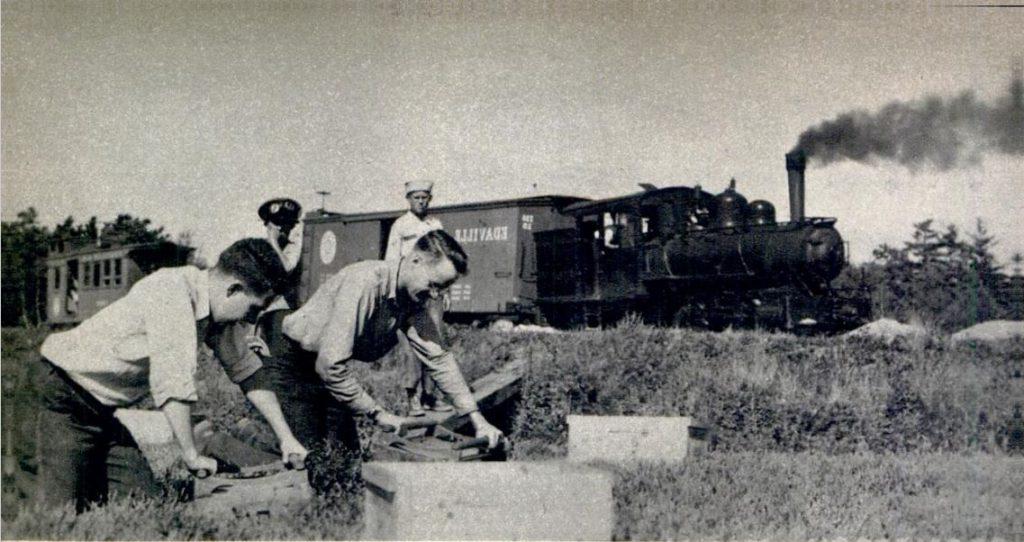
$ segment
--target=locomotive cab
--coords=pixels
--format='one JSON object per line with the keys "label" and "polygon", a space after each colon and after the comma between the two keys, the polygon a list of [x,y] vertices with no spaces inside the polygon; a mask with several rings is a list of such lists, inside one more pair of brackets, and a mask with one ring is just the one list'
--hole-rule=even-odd
{"label": "locomotive cab", "polygon": [[[713,196],[697,188],[673,187],[662,189],[655,189],[614,199],[577,203],[562,211],[575,219],[576,227],[536,233],[538,260],[538,290],[547,319],[559,326],[590,325],[616,319],[630,311],[645,312],[650,294],[645,276],[665,271],[661,258],[650,258],[650,254],[660,254],[663,245],[692,231],[700,231],[710,224]],[[652,264],[662,268],[652,270]]]}

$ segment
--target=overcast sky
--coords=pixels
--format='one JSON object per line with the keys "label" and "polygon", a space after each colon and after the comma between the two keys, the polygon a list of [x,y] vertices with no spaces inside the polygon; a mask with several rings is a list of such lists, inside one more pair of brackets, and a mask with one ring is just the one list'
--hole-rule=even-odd
{"label": "overcast sky", "polygon": [[[854,109],[874,111],[890,102],[973,90],[979,100],[995,102],[1007,93],[1014,56],[1024,55],[1024,9],[962,8],[923,4],[832,5],[790,2],[565,3],[537,4],[101,2],[53,3],[2,2],[2,212],[4,221],[30,205],[51,225],[66,217],[112,219],[119,211],[150,218],[175,235],[189,229],[210,257],[239,237],[262,233],[255,209],[268,197],[291,196],[310,209],[320,206],[315,190],[329,190],[328,209],[351,212],[401,208],[403,181],[415,178],[436,179],[435,205],[544,194],[610,197],[637,191],[637,183],[701,185],[717,193],[735,176],[742,194],[775,202],[781,218],[789,215],[783,156],[806,128]],[[1024,250],[1024,157],[989,153],[977,164],[941,172],[926,168],[913,172],[895,164],[842,162],[808,169],[807,215],[836,217],[857,261],[868,259],[875,245],[907,240],[914,222],[933,217],[969,228],[979,216],[1000,239],[999,258]]]}

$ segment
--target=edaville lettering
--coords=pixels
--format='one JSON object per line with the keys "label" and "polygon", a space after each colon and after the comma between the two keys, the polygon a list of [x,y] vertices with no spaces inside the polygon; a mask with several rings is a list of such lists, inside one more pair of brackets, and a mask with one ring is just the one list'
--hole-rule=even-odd
{"label": "edaville lettering", "polygon": [[458,229],[455,230],[455,239],[460,243],[488,242],[489,241],[508,241],[508,226],[500,226],[498,227],[486,227]]}

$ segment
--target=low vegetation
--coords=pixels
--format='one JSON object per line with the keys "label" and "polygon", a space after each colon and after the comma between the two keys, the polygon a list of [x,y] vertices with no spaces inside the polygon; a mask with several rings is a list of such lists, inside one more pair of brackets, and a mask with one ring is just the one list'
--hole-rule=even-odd
{"label": "low vegetation", "polygon": [[[640,464],[614,468],[617,539],[909,537],[930,538],[1020,537],[1024,527],[1013,506],[1020,501],[1024,470],[1018,400],[1024,393],[1021,376],[1024,342],[953,346],[940,339],[886,342],[746,333],[708,334],[627,324],[607,331],[558,334],[502,334],[466,328],[454,329],[453,346],[471,379],[515,358],[527,359],[528,371],[513,424],[514,459],[527,460],[562,457],[566,452],[566,413],[594,414],[691,415],[713,429],[706,454],[681,464]],[[214,518],[200,516],[183,503],[119,501],[76,518],[67,511],[32,511],[4,521],[4,538],[111,539],[137,538],[297,539],[350,538],[358,534],[358,503],[344,490],[289,514],[270,517]],[[239,419],[254,417],[238,392],[208,358],[203,361],[200,411],[218,426],[236,432]],[[361,370],[371,393],[397,410],[403,394],[394,384],[396,359],[390,356]],[[8,406],[8,368],[28,359],[36,335],[4,330],[4,407]]]}

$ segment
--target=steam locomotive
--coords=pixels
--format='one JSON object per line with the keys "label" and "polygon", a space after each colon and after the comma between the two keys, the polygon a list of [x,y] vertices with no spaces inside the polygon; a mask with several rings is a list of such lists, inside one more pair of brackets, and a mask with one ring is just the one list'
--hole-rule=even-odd
{"label": "steam locomotive", "polygon": [[[835,218],[804,217],[804,155],[798,152],[786,156],[790,195],[791,220],[778,223],[773,204],[762,200],[749,202],[732,186],[715,196],[697,186],[658,188],[643,184],[644,192],[603,200],[550,196],[438,207],[431,211],[460,242],[469,256],[471,273],[452,287],[449,319],[456,321],[485,321],[500,318],[553,324],[557,327],[610,325],[629,313],[640,314],[647,322],[665,325],[687,325],[718,329],[733,326],[833,331],[854,327],[867,320],[867,299],[831,288],[830,284],[846,264],[845,244],[834,226]],[[355,214],[332,213],[321,210],[306,215],[299,300],[307,299],[321,282],[345,265],[364,259],[382,259],[391,225],[404,211]]]}

